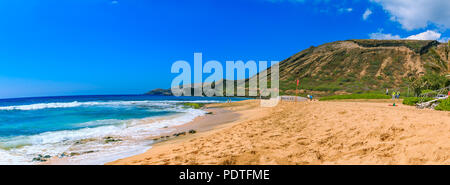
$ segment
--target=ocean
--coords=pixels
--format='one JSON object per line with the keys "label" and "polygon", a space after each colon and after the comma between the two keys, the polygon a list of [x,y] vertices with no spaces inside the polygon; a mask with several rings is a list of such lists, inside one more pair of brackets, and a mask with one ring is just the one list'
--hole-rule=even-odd
{"label": "ocean", "polygon": [[[109,95],[105,96],[73,96],[6,99],[0,100],[0,164],[38,164],[37,158],[45,159],[56,157],[64,159],[69,164],[102,164],[122,158],[142,153],[151,148],[153,141],[150,137],[162,135],[172,131],[170,127],[184,124],[191,121],[196,117],[204,115],[205,111],[184,106],[183,103],[189,102],[198,103],[215,103],[226,102],[227,98],[221,97],[179,97],[135,95]],[[244,100],[244,98],[232,98],[232,101]]]}

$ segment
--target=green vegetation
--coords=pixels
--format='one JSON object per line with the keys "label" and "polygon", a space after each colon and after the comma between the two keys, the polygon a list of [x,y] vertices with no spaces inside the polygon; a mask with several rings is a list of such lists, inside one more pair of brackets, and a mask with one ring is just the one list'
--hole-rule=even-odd
{"label": "green vegetation", "polygon": [[425,95],[428,97],[434,97],[438,95],[436,91],[427,89],[428,90],[422,90],[421,96],[422,95],[426,96]]}
{"label": "green vegetation", "polygon": [[183,103],[183,106],[192,108],[197,109],[199,109],[205,105],[204,103]]}
{"label": "green vegetation", "polygon": [[[408,83],[410,87],[411,87],[413,91],[415,96],[418,96],[425,93],[440,89],[445,87],[450,86],[450,79],[448,79],[445,75],[441,75],[434,73],[429,73],[419,78],[411,77],[408,79]],[[430,94],[431,97],[434,94]]]}
{"label": "green vegetation", "polygon": [[439,44],[437,41],[417,40],[381,40],[361,39],[353,39],[355,40],[350,40],[362,46],[367,47],[397,47],[404,46],[409,48],[415,52],[418,53],[422,53],[426,51],[429,47]]}
{"label": "green vegetation", "polygon": [[[405,105],[415,106],[420,100],[420,98],[418,97],[406,97],[408,98],[404,98],[403,103]],[[433,100],[435,98],[424,98],[423,100],[424,102]]]}
{"label": "green vegetation", "polygon": [[442,100],[440,101],[439,105],[435,107],[435,110],[450,111],[450,98],[446,98],[448,99]]}
{"label": "green vegetation", "polygon": [[422,90],[421,93],[424,94],[434,92],[433,90],[427,89],[426,90]]}
{"label": "green vegetation", "polygon": [[331,96],[323,97],[318,100],[322,101],[333,100],[352,99],[389,99],[392,97],[387,95],[381,94],[370,93],[366,93],[364,94],[359,94],[341,95],[335,95]]}

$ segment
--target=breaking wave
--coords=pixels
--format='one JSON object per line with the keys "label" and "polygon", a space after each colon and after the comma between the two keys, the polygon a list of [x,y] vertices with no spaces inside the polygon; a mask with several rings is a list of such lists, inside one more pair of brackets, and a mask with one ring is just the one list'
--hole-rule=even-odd
{"label": "breaking wave", "polygon": [[22,105],[8,106],[0,107],[0,110],[24,110],[22,111],[31,110],[47,109],[56,108],[68,108],[84,106],[127,106],[127,105],[131,106],[135,106],[139,105],[144,106],[165,106],[169,104],[167,103],[184,103],[188,102],[197,103],[217,103],[221,101],[209,100],[184,101],[178,101],[172,100],[174,101],[119,101],[99,102],[101,101],[93,102],[76,102],[78,101],[70,102],[62,102],[46,103],[42,103],[26,105]]}

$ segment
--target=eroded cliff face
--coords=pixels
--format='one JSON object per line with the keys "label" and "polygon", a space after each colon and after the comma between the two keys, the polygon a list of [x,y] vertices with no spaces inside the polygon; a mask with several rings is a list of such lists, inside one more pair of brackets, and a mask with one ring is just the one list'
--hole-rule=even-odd
{"label": "eroded cliff face", "polygon": [[437,73],[446,74],[449,70],[449,48],[448,44],[443,44],[436,41],[401,40],[348,40],[329,43],[316,47],[312,47],[298,53],[280,63],[280,89],[288,94],[296,87],[296,79],[301,80],[302,88],[311,89],[316,91],[335,92],[352,92],[376,90],[387,88],[398,88],[405,87],[407,79],[412,76],[419,76],[428,73]]}

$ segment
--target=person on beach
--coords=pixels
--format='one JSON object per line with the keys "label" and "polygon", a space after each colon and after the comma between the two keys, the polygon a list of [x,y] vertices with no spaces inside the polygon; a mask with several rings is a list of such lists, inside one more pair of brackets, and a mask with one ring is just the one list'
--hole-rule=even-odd
{"label": "person on beach", "polygon": [[386,89],[386,95],[389,95],[389,89]]}
{"label": "person on beach", "polygon": [[395,108],[396,104],[396,99],[397,95],[396,91],[393,91],[392,94],[393,105]]}

